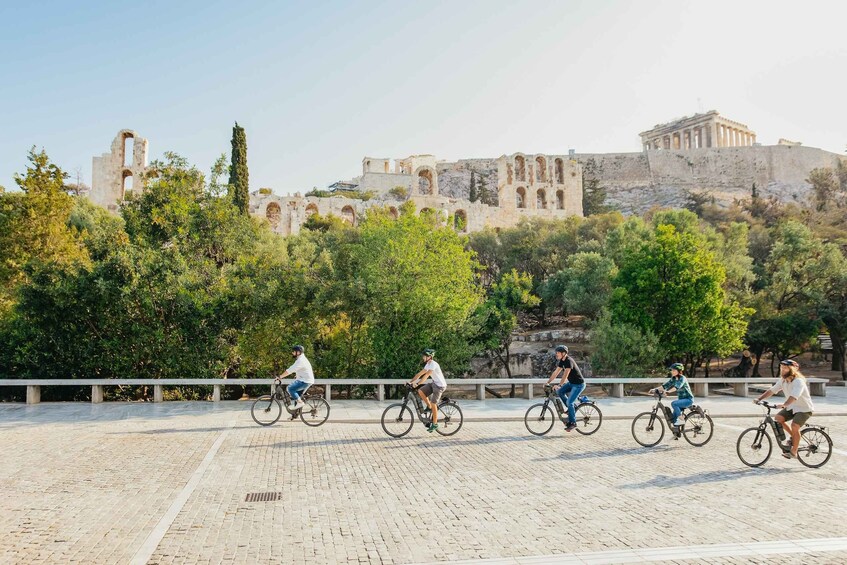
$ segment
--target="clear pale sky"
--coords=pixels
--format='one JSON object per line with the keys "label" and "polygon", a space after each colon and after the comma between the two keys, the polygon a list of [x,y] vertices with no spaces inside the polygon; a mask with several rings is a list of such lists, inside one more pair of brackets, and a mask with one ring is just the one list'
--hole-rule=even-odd
{"label": "clear pale sky", "polygon": [[640,151],[639,132],[678,117],[713,108],[755,130],[762,144],[773,144],[782,137],[843,154],[847,145],[847,6],[846,2],[726,1],[636,1],[265,2],[19,2],[0,0],[0,185],[13,188],[12,174],[24,170],[27,150],[34,144],[70,173],[80,167],[86,184],[91,180],[91,157],[107,151],[118,129],[131,128],[149,140],[151,159],[173,149],[206,172],[218,154],[228,152],[233,121],[246,127],[251,190],[267,186],[282,194],[359,175],[363,156],[395,158],[430,152],[440,159],[494,157],[515,151],[552,153]]}

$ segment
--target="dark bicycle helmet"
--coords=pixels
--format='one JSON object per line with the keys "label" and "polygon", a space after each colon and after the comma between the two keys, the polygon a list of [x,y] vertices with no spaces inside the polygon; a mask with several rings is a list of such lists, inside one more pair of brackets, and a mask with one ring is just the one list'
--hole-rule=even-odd
{"label": "dark bicycle helmet", "polygon": [[426,356],[433,357],[434,357],[435,353],[435,350],[431,348],[426,348],[428,349],[423,350],[422,354]]}
{"label": "dark bicycle helmet", "polygon": [[680,363],[674,363],[668,367],[670,370],[674,370],[674,369],[681,372],[684,372],[684,365]]}
{"label": "dark bicycle helmet", "polygon": [[564,345],[559,345],[555,347],[555,352],[562,353],[568,353],[569,351],[568,347]]}
{"label": "dark bicycle helmet", "polygon": [[292,352],[295,352],[304,353],[304,347],[301,345],[295,345],[291,347]]}
{"label": "dark bicycle helmet", "polygon": [[788,359],[780,361],[780,364],[783,365],[800,368],[799,367],[799,363],[791,359]]}

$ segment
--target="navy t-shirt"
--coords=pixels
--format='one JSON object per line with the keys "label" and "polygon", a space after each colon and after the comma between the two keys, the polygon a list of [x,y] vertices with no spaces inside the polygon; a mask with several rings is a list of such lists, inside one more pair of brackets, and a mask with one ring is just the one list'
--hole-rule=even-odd
{"label": "navy t-shirt", "polygon": [[584,379],[578,364],[569,356],[564,359],[557,361],[557,367],[564,369],[572,369],[568,374],[568,382],[572,384],[584,384]]}

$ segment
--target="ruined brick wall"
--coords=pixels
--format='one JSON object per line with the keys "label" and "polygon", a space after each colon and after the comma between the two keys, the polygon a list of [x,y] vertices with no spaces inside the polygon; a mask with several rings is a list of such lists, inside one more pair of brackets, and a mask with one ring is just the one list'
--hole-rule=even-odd
{"label": "ruined brick wall", "polygon": [[475,173],[477,186],[484,185],[489,196],[489,204],[498,206],[498,191],[497,164],[495,159],[465,159],[450,163],[438,163],[437,168],[439,189],[440,195],[452,198],[469,199],[471,174]]}

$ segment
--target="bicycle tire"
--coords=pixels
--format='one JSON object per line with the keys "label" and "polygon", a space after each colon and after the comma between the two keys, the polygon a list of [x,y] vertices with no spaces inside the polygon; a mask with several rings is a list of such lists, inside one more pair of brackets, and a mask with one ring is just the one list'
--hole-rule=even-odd
{"label": "bicycle tire", "polygon": [[324,398],[318,397],[304,399],[306,406],[300,409],[300,418],[306,426],[316,427],[320,426],[326,422],[330,413],[330,405]]}
{"label": "bicycle tire", "polygon": [[455,402],[451,401],[438,406],[438,427],[435,431],[443,436],[452,436],[460,430],[463,424],[463,414],[461,409]]}
{"label": "bicycle tire", "polygon": [[[798,450],[798,458],[803,465],[810,468],[818,468],[827,463],[832,454],[832,441],[829,435],[822,429],[818,427],[809,427],[801,430],[801,446]],[[823,460],[818,463],[813,464],[807,460],[808,454],[813,451],[814,454],[825,454]],[[825,441],[826,445],[826,452],[818,449],[821,441]],[[815,439],[806,439],[807,435],[811,436],[814,435],[819,436]],[[802,444],[805,440],[806,445]]]}
{"label": "bicycle tire", "polygon": [[[660,415],[656,414],[654,419],[652,412],[644,412],[634,417],[631,428],[631,432],[636,442],[644,447],[652,447],[656,445],[663,439],[665,431],[665,427]],[[658,427],[658,438],[651,442],[647,438],[647,434],[654,433],[656,427]],[[636,432],[637,428],[644,438],[643,441]],[[651,417],[653,419],[652,428],[650,426]]]}
{"label": "bicycle tire", "polygon": [[[404,436],[409,433],[415,422],[415,418],[410,408],[402,403],[395,403],[388,406],[384,411],[381,418],[381,425],[386,434],[395,438],[399,438]],[[400,424],[390,429],[386,426],[387,422],[389,426]]]}
{"label": "bicycle tire", "polygon": [[[767,431],[757,427],[753,427],[745,430],[739,435],[736,446],[737,455],[744,464],[750,467],[756,468],[761,466],[768,461],[772,453],[773,443],[771,438]],[[748,456],[746,459],[742,452],[742,446],[749,447],[752,453],[757,454],[761,453],[765,456],[759,460]],[[767,447],[766,451],[762,451],[765,444],[765,438]],[[744,439],[748,434],[752,434],[750,438]]]}
{"label": "bicycle tire", "polygon": [[[251,416],[256,423],[262,426],[269,426],[277,422],[281,417],[283,410],[282,406],[276,398],[271,395],[263,395],[254,401],[251,407]],[[257,411],[257,406],[259,407]],[[267,417],[262,416],[267,415]]]}
{"label": "bicycle tire", "polygon": [[602,413],[596,405],[590,402],[578,404],[575,409],[576,415],[576,421],[577,427],[575,428],[577,432],[583,435],[592,435],[598,431],[602,423]]}
{"label": "bicycle tire", "polygon": [[693,446],[697,447],[701,447],[707,444],[712,438],[714,431],[713,421],[708,414],[696,412],[689,412],[685,418],[682,432],[687,442]]}
{"label": "bicycle tire", "polygon": [[[527,429],[530,433],[536,436],[543,436],[550,432],[554,425],[557,418],[554,412],[550,407],[544,403],[539,403],[533,405],[528,408],[525,414],[524,422]],[[535,422],[540,425],[534,426]]]}

